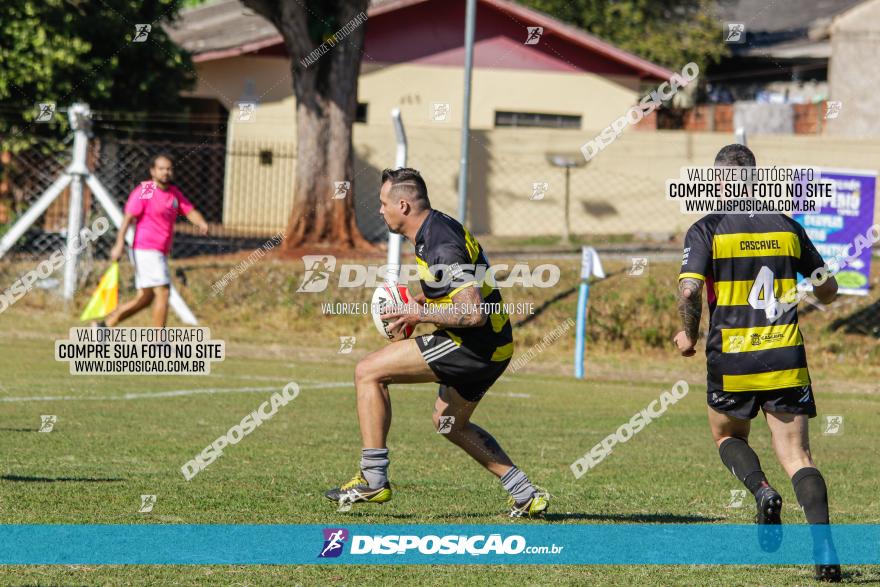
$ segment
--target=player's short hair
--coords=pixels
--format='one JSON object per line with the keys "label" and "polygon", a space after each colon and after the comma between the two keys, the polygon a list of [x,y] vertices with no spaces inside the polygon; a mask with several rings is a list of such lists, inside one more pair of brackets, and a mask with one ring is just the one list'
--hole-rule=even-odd
{"label": "player's short hair", "polygon": [[171,155],[166,152],[161,152],[154,155],[150,160],[150,169],[155,168],[156,164],[159,159],[165,159],[169,161],[173,165],[174,161]]}
{"label": "player's short hair", "polygon": [[720,149],[715,158],[714,166],[719,167],[756,167],[756,159],[752,151],[742,144],[730,144]]}
{"label": "player's short hair", "polygon": [[395,169],[385,169],[382,173],[382,185],[390,181],[392,185],[391,193],[397,198],[397,201],[404,196],[420,210],[430,209],[430,202],[428,196],[428,191],[424,180],[418,171],[412,168],[399,168]]}

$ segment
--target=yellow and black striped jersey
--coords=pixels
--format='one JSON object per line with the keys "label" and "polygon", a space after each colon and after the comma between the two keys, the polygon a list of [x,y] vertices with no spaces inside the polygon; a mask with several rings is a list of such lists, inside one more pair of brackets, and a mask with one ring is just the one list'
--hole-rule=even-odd
{"label": "yellow and black striped jersey", "polygon": [[504,311],[502,297],[493,280],[486,273],[489,267],[489,262],[477,240],[458,221],[439,211],[432,209],[415,236],[415,249],[422,289],[429,304],[448,305],[458,292],[468,287],[479,286],[488,318],[483,327],[463,328],[447,327],[443,329],[455,343],[490,361],[505,361],[513,355],[512,329],[508,314]]}
{"label": "yellow and black striped jersey", "polygon": [[704,280],[710,312],[709,332],[706,344],[708,379],[708,391],[745,392],[776,390],[809,385],[810,381],[803,339],[799,330],[796,303],[782,313],[777,302],[793,301],[799,274],[807,276],[825,263],[802,227],[788,216],[780,215],[711,214],[701,219],[686,234],[680,279],[688,277]]}

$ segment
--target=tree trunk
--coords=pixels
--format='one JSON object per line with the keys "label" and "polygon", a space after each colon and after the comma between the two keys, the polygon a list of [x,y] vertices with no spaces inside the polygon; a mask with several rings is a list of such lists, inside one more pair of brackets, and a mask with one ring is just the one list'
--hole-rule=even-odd
{"label": "tree trunk", "polygon": [[[263,0],[242,0],[244,4],[271,21],[281,33],[290,57],[294,92],[296,97],[297,145],[296,173],[293,198],[294,204],[287,226],[283,250],[289,250],[307,244],[329,244],[335,247],[369,249],[375,248],[362,235],[356,224],[354,194],[354,153],[352,141],[352,126],[356,115],[358,81],[366,23],[354,25],[334,39],[334,34],[367,10],[368,0],[283,0],[279,2]],[[344,198],[334,199],[338,182],[350,182]],[[327,50],[321,55],[310,56],[323,42]]]}

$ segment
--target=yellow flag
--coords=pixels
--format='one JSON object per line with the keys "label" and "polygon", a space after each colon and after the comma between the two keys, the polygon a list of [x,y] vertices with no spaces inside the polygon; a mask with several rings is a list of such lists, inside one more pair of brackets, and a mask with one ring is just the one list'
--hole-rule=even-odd
{"label": "yellow flag", "polygon": [[97,288],[83,312],[80,318],[81,321],[92,320],[101,318],[109,314],[116,308],[118,301],[118,293],[119,269],[118,262],[113,262],[109,268],[102,277]]}

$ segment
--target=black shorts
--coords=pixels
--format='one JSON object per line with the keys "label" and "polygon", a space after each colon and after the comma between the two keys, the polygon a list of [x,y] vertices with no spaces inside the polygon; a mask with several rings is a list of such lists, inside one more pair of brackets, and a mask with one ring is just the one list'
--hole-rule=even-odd
{"label": "black shorts", "polygon": [[710,407],[717,411],[738,419],[749,420],[755,418],[760,410],[767,412],[779,412],[795,414],[806,414],[811,418],[816,416],[816,408],[811,385],[777,390],[753,392],[724,392],[716,391],[707,393],[707,402]]}
{"label": "black shorts", "polygon": [[501,375],[509,364],[510,358],[503,361],[488,361],[464,346],[458,346],[444,331],[437,331],[430,335],[420,335],[415,338],[421,353],[441,384],[452,387],[467,401],[478,402]]}

